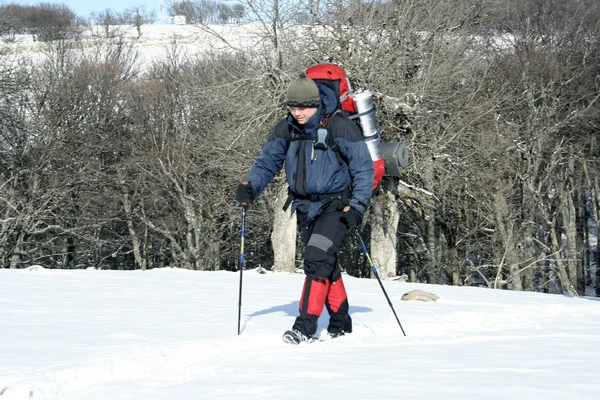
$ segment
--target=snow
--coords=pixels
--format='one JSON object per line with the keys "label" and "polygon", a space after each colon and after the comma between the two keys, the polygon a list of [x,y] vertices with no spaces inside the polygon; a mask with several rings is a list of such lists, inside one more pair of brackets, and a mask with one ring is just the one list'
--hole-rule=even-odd
{"label": "snow", "polygon": [[[249,51],[265,44],[264,34],[260,25],[256,23],[246,23],[244,24],[209,25],[203,28],[192,25],[171,25],[163,24],[141,25],[141,37],[134,26],[110,26],[109,30],[116,36],[111,40],[116,43],[120,40],[135,52],[138,65],[143,71],[153,63],[164,60],[175,55],[181,60],[195,57],[211,52],[219,53],[225,51]],[[14,42],[0,42],[0,57],[25,58],[37,63],[41,62],[47,58],[48,49],[53,47],[45,42],[33,41],[33,35],[23,34],[15,36]],[[80,47],[85,50],[93,50],[103,39],[105,27],[95,25],[84,28],[81,34]],[[77,52],[71,53],[77,57]]]}
{"label": "snow", "polygon": [[[57,270],[34,267],[24,270],[0,269],[0,400],[27,399],[162,399],[451,399],[542,399],[597,398],[600,394],[600,357],[600,302],[595,298],[572,298],[566,296],[465,287],[438,286],[392,281],[383,281],[407,336],[403,336],[377,281],[345,276],[355,330],[352,334],[333,340],[295,346],[281,342],[281,334],[293,325],[304,275],[300,274],[243,272],[241,335],[237,335],[239,273],[160,269],[145,271]],[[400,301],[401,295],[417,288],[440,295],[438,302]],[[319,335],[327,324],[326,310],[319,321]]]}

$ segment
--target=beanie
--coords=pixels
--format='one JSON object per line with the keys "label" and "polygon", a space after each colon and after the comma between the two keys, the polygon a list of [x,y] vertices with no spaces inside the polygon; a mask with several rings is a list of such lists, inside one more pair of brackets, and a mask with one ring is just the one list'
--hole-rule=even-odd
{"label": "beanie", "polygon": [[321,102],[317,86],[313,80],[307,78],[306,73],[302,72],[299,76],[291,82],[287,92],[287,96],[286,103],[288,107],[295,107],[318,108]]}

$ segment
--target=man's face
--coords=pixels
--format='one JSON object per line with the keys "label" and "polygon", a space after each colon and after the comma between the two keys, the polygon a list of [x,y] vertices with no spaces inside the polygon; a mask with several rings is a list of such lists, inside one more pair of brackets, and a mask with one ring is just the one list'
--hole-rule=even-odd
{"label": "man's face", "polygon": [[303,125],[304,124],[317,112],[317,108],[295,107],[289,107],[289,110],[292,116],[296,119],[298,123]]}

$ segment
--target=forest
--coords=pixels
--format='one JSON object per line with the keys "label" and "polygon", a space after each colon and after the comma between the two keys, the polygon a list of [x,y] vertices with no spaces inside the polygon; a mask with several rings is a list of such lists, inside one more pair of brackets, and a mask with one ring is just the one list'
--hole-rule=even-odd
{"label": "forest", "polygon": [[[7,19],[6,7],[0,7],[0,268],[21,268],[38,264],[48,268],[144,269],[170,267],[204,270],[237,270],[240,250],[241,207],[234,200],[234,188],[244,178],[275,123],[287,114],[283,102],[288,83],[303,69],[322,62],[340,64],[355,87],[373,91],[382,141],[405,143],[410,160],[399,176],[384,177],[380,194],[373,198],[361,229],[385,280],[404,275],[409,281],[600,297],[597,230],[600,208],[599,126],[600,122],[600,3],[596,0],[377,0],[260,0],[238,2],[235,17],[220,20],[247,26],[258,39],[253,47],[236,46],[213,27],[218,18],[192,18],[194,26],[222,41],[223,46],[194,57],[183,57],[174,36],[168,57],[148,63],[137,56],[135,46],[105,20],[95,20],[105,34],[88,35],[92,26],[62,8],[56,25],[18,28]],[[282,174],[250,205],[246,222],[246,266],[292,272],[301,265],[302,246],[296,235],[294,221],[280,211],[286,185]],[[352,276],[369,277],[372,271],[356,238],[349,237],[340,259],[343,270]],[[43,57],[34,57],[14,44],[17,36],[30,33],[43,47]],[[136,25],[142,39],[145,25],[132,18],[119,22]]]}

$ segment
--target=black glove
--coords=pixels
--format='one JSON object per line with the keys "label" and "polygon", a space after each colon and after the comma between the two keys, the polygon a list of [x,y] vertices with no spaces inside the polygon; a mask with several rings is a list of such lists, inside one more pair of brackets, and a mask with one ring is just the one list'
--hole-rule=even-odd
{"label": "black glove", "polygon": [[245,204],[254,199],[255,195],[254,190],[252,186],[249,182],[241,182],[236,188],[236,199],[239,203]]}
{"label": "black glove", "polygon": [[349,206],[345,206],[341,219],[346,225],[350,230],[360,225],[362,221],[363,215],[354,208]]}

